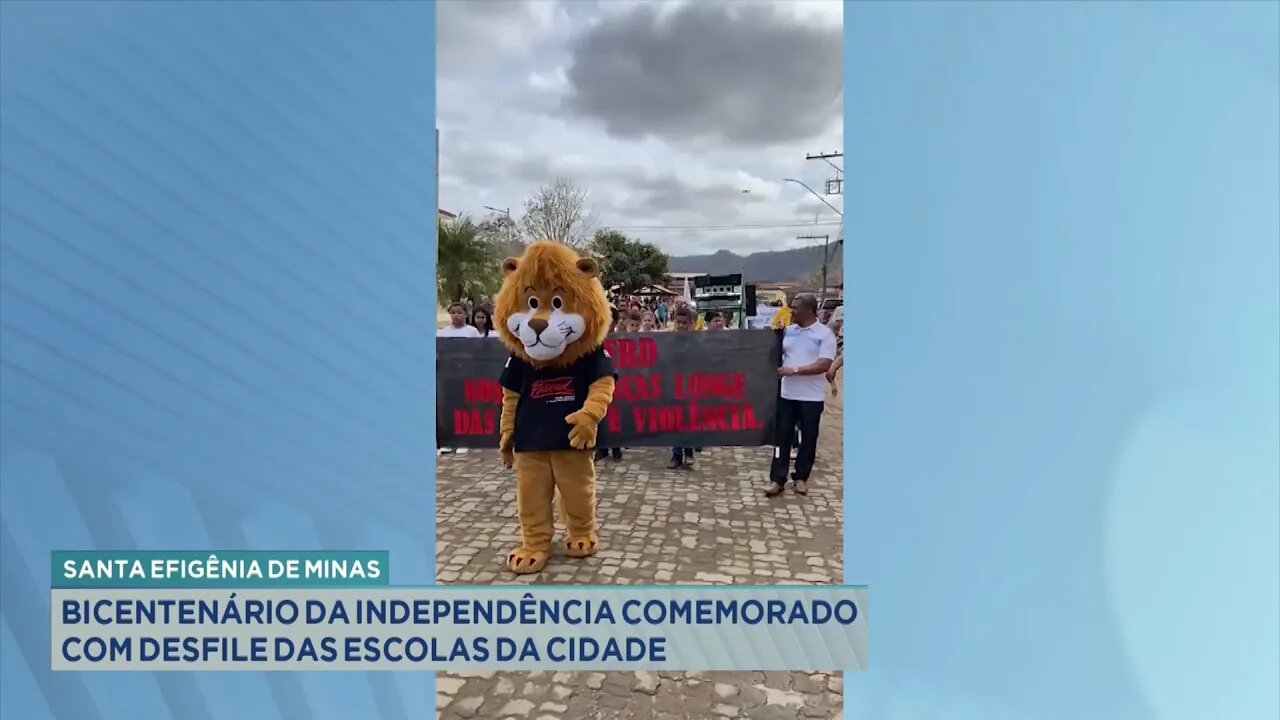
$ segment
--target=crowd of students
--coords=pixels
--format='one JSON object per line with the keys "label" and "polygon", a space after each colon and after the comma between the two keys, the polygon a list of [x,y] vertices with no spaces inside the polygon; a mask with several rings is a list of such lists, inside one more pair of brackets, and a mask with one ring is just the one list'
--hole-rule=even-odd
{"label": "crowd of students", "polygon": [[[611,331],[621,333],[649,332],[679,330],[679,317],[686,316],[693,318],[690,330],[723,330],[730,326],[728,319],[723,313],[714,310],[698,315],[688,303],[680,303],[670,306],[661,304],[657,309],[636,303],[621,309],[615,306],[611,306],[612,322]],[[661,309],[670,307],[669,313],[664,313]]]}
{"label": "crowd of students", "polygon": [[496,339],[498,336],[495,329],[492,311],[488,305],[478,305],[470,308],[467,303],[460,301],[454,301],[446,308],[450,322],[437,330],[437,337],[468,338],[483,337]]}
{"label": "crowd of students", "polygon": [[[773,327],[783,331],[783,357],[778,372],[780,383],[776,442],[770,470],[770,483],[764,494],[772,498],[784,492],[789,480],[795,493],[805,495],[815,459],[827,385],[837,394],[836,377],[843,363],[843,326],[841,309],[820,313],[818,299],[812,295],[798,295],[791,304],[775,314]],[[713,310],[698,314],[689,303],[678,301],[645,301],[632,299],[622,308],[611,306],[611,333],[717,331],[732,327],[723,313]],[[464,302],[452,302],[448,308],[449,322],[438,330],[437,337],[496,338],[491,308],[486,304],[471,306]],[[692,447],[672,447],[667,469],[694,469],[696,455],[704,449]],[[601,448],[595,450],[595,460],[622,460],[623,448]],[[455,451],[441,448],[441,454]]]}

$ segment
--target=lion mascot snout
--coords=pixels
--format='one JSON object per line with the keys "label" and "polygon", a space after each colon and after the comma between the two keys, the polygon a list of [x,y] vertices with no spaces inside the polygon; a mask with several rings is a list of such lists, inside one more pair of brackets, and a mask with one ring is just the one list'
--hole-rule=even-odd
{"label": "lion mascot snout", "polygon": [[504,282],[495,300],[494,317],[499,336],[511,352],[500,378],[503,394],[500,428],[500,449],[504,465],[516,468],[517,512],[523,542],[507,555],[507,569],[520,574],[536,573],[546,567],[555,527],[555,495],[559,490],[560,510],[566,529],[565,550],[569,557],[591,557],[597,550],[594,446],[614,393],[616,377],[612,360],[602,346],[610,325],[609,305],[594,261],[557,242],[541,241],[530,244],[520,258],[508,258],[503,262]]}

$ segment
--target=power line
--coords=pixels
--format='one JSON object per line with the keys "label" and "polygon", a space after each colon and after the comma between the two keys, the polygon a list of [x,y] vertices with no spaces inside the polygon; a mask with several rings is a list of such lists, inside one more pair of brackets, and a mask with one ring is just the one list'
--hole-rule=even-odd
{"label": "power line", "polygon": [[602,224],[612,230],[649,231],[662,231],[666,230],[679,231],[697,230],[702,231],[722,231],[764,229],[780,229],[831,226],[837,226],[842,223],[838,220],[816,222],[807,221],[708,225],[616,225]]}

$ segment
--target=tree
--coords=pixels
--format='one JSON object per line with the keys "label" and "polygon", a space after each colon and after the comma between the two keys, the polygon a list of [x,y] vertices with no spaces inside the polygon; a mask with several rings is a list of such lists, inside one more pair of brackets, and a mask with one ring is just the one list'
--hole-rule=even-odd
{"label": "tree", "polygon": [[478,224],[478,228],[481,235],[498,249],[498,253],[504,256],[520,256],[525,248],[521,236],[521,230],[516,222],[507,213],[493,213]]}
{"label": "tree", "polygon": [[439,298],[454,301],[467,297],[476,298],[494,293],[500,287],[502,254],[499,246],[489,237],[468,217],[460,216],[452,220],[438,219],[437,289]]}
{"label": "tree", "polygon": [[815,289],[822,288],[826,279],[821,268],[817,268],[810,272],[805,281],[807,286]]}
{"label": "tree", "polygon": [[668,271],[668,257],[655,245],[631,239],[616,231],[601,229],[594,234],[590,248],[598,263],[601,280],[607,289],[618,286],[621,293],[631,293],[661,281]]}
{"label": "tree", "polygon": [[531,241],[549,239],[579,248],[589,240],[594,219],[588,207],[586,191],[576,187],[568,180],[558,178],[550,184],[541,186],[532,197],[525,201],[520,225],[526,238]]}

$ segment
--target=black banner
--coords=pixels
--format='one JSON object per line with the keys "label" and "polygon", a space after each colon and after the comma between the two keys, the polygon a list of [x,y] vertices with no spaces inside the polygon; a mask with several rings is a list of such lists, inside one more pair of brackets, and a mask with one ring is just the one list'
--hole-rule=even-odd
{"label": "black banner", "polygon": [[[778,388],[777,371],[781,349],[776,331],[764,329],[691,332],[661,332],[610,336],[605,345],[614,362],[618,377],[613,405],[600,427],[600,445],[612,447],[704,447],[772,445]],[[497,380],[511,352],[497,339],[437,339],[437,417],[439,446],[458,448],[497,448],[502,392]]]}

